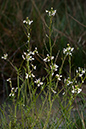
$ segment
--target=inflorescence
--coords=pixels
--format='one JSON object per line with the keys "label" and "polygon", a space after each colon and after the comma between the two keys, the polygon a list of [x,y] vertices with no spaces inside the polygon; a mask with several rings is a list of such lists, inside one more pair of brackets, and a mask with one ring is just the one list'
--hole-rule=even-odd
{"label": "inflorescence", "polygon": [[[34,57],[35,53],[38,54],[38,51],[36,46],[34,51],[30,51],[29,49],[25,52],[24,52],[22,56],[23,60],[25,60],[30,63],[28,64],[30,65],[32,69],[31,71],[31,68],[27,73],[25,70],[25,79],[31,78],[35,78],[35,76],[32,72],[32,70],[34,70],[36,70],[36,65],[35,67],[32,63],[33,60],[34,62]],[[55,71],[56,72],[58,71],[58,67],[59,67],[57,64],[53,63],[54,57],[55,56],[49,56],[51,55],[47,54],[47,57],[43,59],[43,61],[49,63],[49,71],[50,69],[52,73],[51,73],[53,77]],[[76,93],[79,94],[82,90],[77,84],[77,80],[75,86],[74,83],[70,78],[69,76],[67,79],[64,79],[64,84],[67,86],[71,86],[72,90],[71,88],[71,93],[76,94]],[[63,48],[63,55],[64,53],[67,57],[67,55],[72,56],[72,51],[73,53],[74,48],[71,48],[69,44],[67,44],[67,48]],[[77,75],[80,77],[81,77],[82,81],[83,84],[84,80],[82,78],[85,73],[86,73],[86,69],[80,68],[79,66],[78,70],[76,70]],[[10,92],[9,96],[15,96],[15,92],[17,92],[18,88],[17,86],[16,88],[12,87],[12,85],[11,78],[10,78],[6,80],[10,83],[11,89],[11,94]],[[56,11],[55,9],[54,11],[52,7],[50,11],[46,10],[46,13],[48,13],[49,17],[55,16],[56,12]],[[29,20],[27,16],[26,20],[23,21],[24,25],[25,23],[27,27],[30,28],[30,26],[33,22],[33,20]],[[34,81],[35,85],[36,83],[38,87],[42,86],[44,84],[41,80],[41,78],[37,79]],[[58,81],[61,81],[62,75],[60,75],[59,73],[54,76],[56,77]],[[1,58],[5,60],[7,60],[8,54],[4,54]],[[29,41],[30,43],[30,32],[31,31],[27,32],[28,43]],[[54,94],[58,93],[56,91],[52,89],[52,86],[51,89]],[[65,95],[65,92],[62,94]]]}
{"label": "inflorescence", "polygon": [[52,16],[55,16],[56,12],[56,10],[53,10],[52,6],[50,11],[46,10],[46,14],[47,12],[50,17]]}
{"label": "inflorescence", "polygon": [[63,50],[63,54],[69,55],[72,56],[72,51],[73,53],[74,48],[71,48],[69,44],[67,44],[67,48],[64,48]]}

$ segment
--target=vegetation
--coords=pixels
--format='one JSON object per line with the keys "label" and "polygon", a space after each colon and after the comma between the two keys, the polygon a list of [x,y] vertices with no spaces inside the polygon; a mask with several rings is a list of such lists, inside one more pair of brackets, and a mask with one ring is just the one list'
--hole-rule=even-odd
{"label": "vegetation", "polygon": [[[58,128],[67,129],[86,129],[86,104],[85,102],[86,96],[83,89],[84,85],[86,79],[85,58],[81,58],[86,56],[85,49],[85,42],[82,43],[85,31],[86,26],[84,25],[85,21],[85,15],[84,10],[82,7],[81,1],[69,2],[65,1],[57,2],[52,1],[49,6],[53,5],[55,9],[57,4],[59,9],[55,10],[51,7],[49,11],[47,6],[48,0],[43,1],[39,5],[39,1],[35,2],[32,0],[29,5],[30,7],[28,10],[27,5],[28,1],[21,1],[21,3],[15,0],[13,7],[10,0],[7,0],[7,2],[2,4],[1,13],[1,21],[0,23],[5,33],[3,34],[1,30],[1,61],[3,65],[1,69],[3,84],[3,91],[5,91],[5,95],[7,96],[6,102],[0,106],[0,128],[5,129],[5,128],[10,129],[54,129],[60,129]],[[84,15],[77,15],[77,18],[81,18],[79,21],[74,18],[78,9],[82,9],[77,13],[81,13]],[[16,26],[15,30],[8,29],[11,25]],[[73,7],[74,14],[71,16],[72,13],[71,8]],[[23,14],[26,18],[26,20],[23,20]],[[61,6],[63,11],[59,11]],[[6,13],[11,11],[10,10],[14,13]],[[6,8],[8,4],[10,8]],[[22,11],[23,7],[26,10]],[[22,35],[22,30],[25,32]],[[6,45],[2,43],[7,42]],[[26,16],[29,15],[30,19]],[[15,20],[15,15],[17,16]],[[17,27],[19,25],[22,27]],[[75,9],[75,5],[77,5]],[[65,12],[65,14],[61,13]],[[3,25],[5,25],[5,29]],[[15,44],[13,47],[13,43]],[[5,81],[5,77],[7,78]]]}

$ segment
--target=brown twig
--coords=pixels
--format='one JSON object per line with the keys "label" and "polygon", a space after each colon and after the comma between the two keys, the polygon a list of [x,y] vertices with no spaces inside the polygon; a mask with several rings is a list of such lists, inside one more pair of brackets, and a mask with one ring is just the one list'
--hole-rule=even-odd
{"label": "brown twig", "polygon": [[72,42],[75,47],[76,49],[77,47],[76,41],[75,41],[68,35],[62,32],[54,27],[53,26],[53,30],[62,35],[63,36],[64,36],[71,42]]}
{"label": "brown twig", "polygon": [[86,25],[83,24],[76,19],[74,17],[67,13],[69,17],[73,19],[75,21],[82,26],[86,28]]}
{"label": "brown twig", "polygon": [[34,0],[31,0],[32,3],[34,7],[38,13],[39,16],[47,28],[48,28],[48,27],[44,19],[40,13],[40,12],[35,3]]}

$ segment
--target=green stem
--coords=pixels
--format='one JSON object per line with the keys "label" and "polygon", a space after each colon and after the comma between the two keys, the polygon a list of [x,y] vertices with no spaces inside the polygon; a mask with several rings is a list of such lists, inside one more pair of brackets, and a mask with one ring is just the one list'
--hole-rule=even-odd
{"label": "green stem", "polygon": [[46,129],[47,125],[48,124],[51,113],[52,107],[52,102],[50,105],[50,110],[49,110],[47,118],[43,129]]}
{"label": "green stem", "polygon": [[21,121],[23,128],[24,129],[24,117],[22,105],[21,106]]}
{"label": "green stem", "polygon": [[18,92],[18,101],[19,99],[20,93],[19,82],[19,73],[17,76],[17,80]]}
{"label": "green stem", "polygon": [[15,120],[14,118],[14,122],[16,125],[16,114],[17,108],[17,104],[15,104],[15,111],[14,116]]}
{"label": "green stem", "polygon": [[52,28],[51,30],[52,21],[52,17],[50,17],[50,21],[49,32],[49,42],[50,52],[50,56],[52,56],[52,47],[51,40],[51,36]]}
{"label": "green stem", "polygon": [[71,56],[69,54],[69,76],[71,80]]}
{"label": "green stem", "polygon": [[62,64],[59,71],[59,75],[62,73],[62,69],[67,56],[66,54],[63,60],[62,59]]}
{"label": "green stem", "polygon": [[[51,69],[49,79],[49,94],[48,98],[50,107],[49,107],[48,111],[49,110],[47,118],[43,129],[46,129],[47,124],[48,124],[51,112],[52,106],[51,93],[52,79],[52,75],[53,69]],[[52,23],[52,17],[50,17],[50,21],[49,30],[49,42],[50,52],[50,56],[52,56],[52,48],[51,37],[52,27],[51,29]],[[52,65],[53,64],[52,59],[50,63]]]}
{"label": "green stem", "polygon": [[[52,28],[51,30],[52,21],[52,17],[50,17],[50,21],[49,30],[49,42],[50,52],[50,56],[52,56],[52,49],[51,38],[51,34]],[[49,100],[50,98],[51,91],[52,79],[52,71],[53,73],[52,68],[50,74],[49,79],[49,83],[50,81],[49,88]],[[52,63],[52,59],[50,63],[51,63],[52,66],[53,61]]]}

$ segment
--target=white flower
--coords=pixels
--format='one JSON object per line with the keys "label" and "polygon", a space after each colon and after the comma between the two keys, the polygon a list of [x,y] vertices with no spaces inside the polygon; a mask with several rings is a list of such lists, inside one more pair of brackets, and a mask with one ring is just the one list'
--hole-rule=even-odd
{"label": "white flower", "polygon": [[40,77],[39,79],[36,79],[36,81],[33,81],[37,84],[38,88],[40,85],[43,85],[43,82],[40,81]]}
{"label": "white flower", "polygon": [[82,90],[83,89],[78,88],[77,90],[75,89],[74,88],[71,92],[74,94],[75,93],[79,94]]}
{"label": "white flower", "polygon": [[65,82],[68,87],[69,85],[74,83],[71,81],[70,80],[69,76],[67,79],[64,79],[64,84]]}
{"label": "white flower", "polygon": [[13,93],[11,93],[8,95],[13,97],[15,94]]}
{"label": "white flower", "polygon": [[76,72],[80,78],[81,76],[82,78],[83,74],[85,74],[86,70],[82,68],[78,67],[78,71],[77,69]]}
{"label": "white flower", "polygon": [[47,12],[49,16],[55,16],[56,12],[56,10],[53,10],[52,6],[50,11],[46,10],[46,14]]}
{"label": "white flower", "polygon": [[24,61],[25,59],[24,55],[23,54],[22,57]]}
{"label": "white flower", "polygon": [[78,88],[78,94],[83,90],[79,88]]}
{"label": "white flower", "polygon": [[32,63],[31,65],[34,70],[36,70],[36,65],[35,67]]}
{"label": "white flower", "polygon": [[33,20],[30,21],[27,16],[26,20],[23,20],[23,24],[24,23],[30,26],[33,22]]}
{"label": "white flower", "polygon": [[33,74],[30,75],[34,78],[36,76]]}
{"label": "white flower", "polygon": [[11,82],[11,78],[8,78],[7,80],[10,84]]}
{"label": "white flower", "polygon": [[84,83],[84,80],[82,80],[82,83]]}
{"label": "white flower", "polygon": [[42,60],[45,62],[51,62],[49,61],[54,59],[54,56],[50,56],[48,53],[47,56],[45,59]]}
{"label": "white flower", "polygon": [[62,75],[56,74],[57,79],[60,81],[61,81],[61,79]]}
{"label": "white flower", "polygon": [[11,96],[11,93],[8,95]]}
{"label": "white flower", "polygon": [[76,73],[78,73],[78,70],[76,70]]}
{"label": "white flower", "polygon": [[23,20],[23,23],[26,23],[26,20]]}
{"label": "white flower", "polygon": [[37,47],[35,47],[35,50],[37,50]]}
{"label": "white flower", "polygon": [[27,37],[29,38],[30,37],[30,33],[28,33]]}
{"label": "white flower", "polygon": [[18,88],[19,87],[16,87],[15,92],[17,92]]}
{"label": "white flower", "polygon": [[34,52],[34,53],[38,54],[38,51],[36,46]]}
{"label": "white flower", "polygon": [[79,77],[82,77],[83,75],[84,74],[79,74]]}
{"label": "white flower", "polygon": [[53,10],[52,12],[52,16],[55,16],[56,12],[56,10]]}
{"label": "white flower", "polygon": [[65,95],[65,92],[63,92],[62,95]]}
{"label": "white flower", "polygon": [[58,93],[56,91],[51,88],[51,89],[54,94]]}
{"label": "white flower", "polygon": [[23,54],[22,57],[25,61],[25,59],[28,61],[33,61],[35,59],[31,56],[34,55],[34,52],[28,50],[27,49],[28,53],[24,52],[24,56]]}
{"label": "white flower", "polygon": [[72,86],[73,90],[71,92],[74,94],[75,93],[79,94],[82,90],[83,89],[78,88],[78,85],[76,85],[74,86],[76,87]]}
{"label": "white flower", "polygon": [[34,66],[35,71],[36,70],[36,66]]}
{"label": "white flower", "polygon": [[45,62],[47,62],[47,58],[46,58],[42,60]]}
{"label": "white flower", "polygon": [[46,14],[47,13],[50,11],[46,10]]}
{"label": "white flower", "polygon": [[11,89],[13,92],[14,88],[14,87],[12,87]]}
{"label": "white flower", "polygon": [[4,56],[0,57],[5,60],[6,60],[8,56],[8,54],[4,54]]}
{"label": "white flower", "polygon": [[14,93],[11,95],[14,96]]}
{"label": "white flower", "polygon": [[75,93],[75,88],[76,87],[72,86],[72,91],[70,92]]}
{"label": "white flower", "polygon": [[38,53],[37,49],[36,47],[34,51],[27,50],[27,52],[24,52],[24,56],[23,54],[22,57],[25,61],[25,59],[28,61],[33,61],[34,59],[34,57],[32,57],[36,54],[34,53]]}
{"label": "white flower", "polygon": [[71,48],[71,53],[74,49],[75,48]]}
{"label": "white flower", "polygon": [[67,85],[69,85],[73,83],[72,81],[68,80],[67,83]]}
{"label": "white flower", "polygon": [[54,74],[55,73],[52,73],[52,77]]}
{"label": "white flower", "polygon": [[33,22],[33,20],[30,21],[29,19],[29,24],[30,26]]}
{"label": "white flower", "polygon": [[26,73],[26,77],[24,78],[28,79],[29,76],[29,78],[33,77],[34,79],[35,75],[30,71],[28,75],[28,73]]}
{"label": "white flower", "polygon": [[51,56],[51,60],[55,59],[54,58],[54,56]]}
{"label": "white flower", "polygon": [[28,79],[29,76],[27,72],[26,74],[26,77],[24,78]]}
{"label": "white flower", "polygon": [[82,70],[82,74],[85,74],[85,70]]}
{"label": "white flower", "polygon": [[11,93],[8,95],[13,97],[14,95],[15,97],[15,92],[17,92],[18,88],[19,87],[14,88],[13,86],[11,89]]}
{"label": "white flower", "polygon": [[67,48],[64,48],[63,50],[63,54],[69,55],[72,56],[72,51],[73,53],[74,48],[72,48],[68,45],[70,44],[67,44]]}
{"label": "white flower", "polygon": [[58,69],[57,70],[58,66],[59,65],[53,64],[49,66],[51,67],[50,68],[55,71],[59,70]]}

